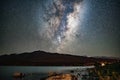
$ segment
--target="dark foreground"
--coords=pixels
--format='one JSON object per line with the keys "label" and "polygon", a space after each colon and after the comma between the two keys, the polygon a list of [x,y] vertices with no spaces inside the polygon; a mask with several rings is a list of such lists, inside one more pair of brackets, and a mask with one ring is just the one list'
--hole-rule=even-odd
{"label": "dark foreground", "polygon": [[[104,64],[101,65],[97,64],[93,67],[89,68],[80,68],[82,69],[78,68],[67,70],[62,71],[60,72],[50,72],[46,74],[48,75],[44,77],[39,79],[40,80],[120,80],[120,63],[118,62],[111,64],[106,64],[102,65]],[[20,80],[24,80],[24,78],[19,79],[21,78],[18,79]],[[17,78],[15,79],[17,80]],[[38,75],[39,77],[39,74]]]}
{"label": "dark foreground", "polygon": [[89,68],[85,70],[81,70],[77,69],[75,70],[71,70],[70,73],[68,73],[64,74],[66,73],[62,74],[56,75],[49,77],[46,79],[44,80],[120,80],[120,63],[112,63],[114,64],[101,65],[97,65],[93,68]]}

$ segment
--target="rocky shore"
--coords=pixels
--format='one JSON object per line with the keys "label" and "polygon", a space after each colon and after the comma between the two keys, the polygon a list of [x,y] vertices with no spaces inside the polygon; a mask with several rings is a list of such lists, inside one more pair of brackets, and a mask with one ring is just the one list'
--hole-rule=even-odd
{"label": "rocky shore", "polygon": [[[50,72],[46,73],[46,76],[42,78],[38,78],[41,80],[120,80],[120,62],[115,62],[117,63],[107,64],[100,64],[96,63],[96,65],[92,67],[78,68],[67,70],[62,71],[58,72]],[[23,77],[23,80],[24,80],[24,77],[28,76],[32,76],[37,74],[39,76],[42,74],[40,73],[34,73],[26,74],[17,72],[13,74],[14,76],[12,77],[19,78]]]}
{"label": "rocky shore", "polygon": [[101,65],[97,65],[93,68],[83,69],[82,70],[80,69],[73,70],[66,72],[62,73],[64,74],[58,74],[57,76],[57,74],[52,76],[52,75],[44,80],[120,80],[120,63],[114,63],[112,64]]}

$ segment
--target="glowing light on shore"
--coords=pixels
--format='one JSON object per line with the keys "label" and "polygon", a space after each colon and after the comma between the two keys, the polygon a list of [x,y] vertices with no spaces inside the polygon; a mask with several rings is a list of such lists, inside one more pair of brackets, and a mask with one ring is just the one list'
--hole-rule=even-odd
{"label": "glowing light on shore", "polygon": [[101,63],[101,66],[105,66],[105,63]]}

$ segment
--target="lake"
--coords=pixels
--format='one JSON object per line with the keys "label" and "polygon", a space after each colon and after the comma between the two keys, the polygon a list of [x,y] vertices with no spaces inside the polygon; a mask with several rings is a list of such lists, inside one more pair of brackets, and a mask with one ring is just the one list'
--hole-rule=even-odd
{"label": "lake", "polygon": [[[69,70],[67,71],[72,70],[78,69],[83,70],[84,70],[88,68],[93,68],[93,66],[73,66],[75,67],[71,66],[67,67],[69,66],[66,67],[66,66],[61,67],[63,66],[0,66],[0,80],[40,80],[40,78],[47,77],[48,76],[48,72],[61,72]],[[20,72],[25,74],[29,74],[29,75],[24,77],[25,78],[20,79],[16,78],[17,79],[13,78],[13,74],[16,72]],[[30,75],[31,73],[33,75]]]}

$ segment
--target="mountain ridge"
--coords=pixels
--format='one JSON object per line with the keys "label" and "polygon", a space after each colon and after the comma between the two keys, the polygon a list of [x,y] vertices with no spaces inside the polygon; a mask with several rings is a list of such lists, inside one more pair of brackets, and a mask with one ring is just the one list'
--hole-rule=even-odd
{"label": "mountain ridge", "polygon": [[105,58],[106,57],[102,58],[90,57],[84,56],[72,55],[68,54],[52,53],[38,50],[38,51],[31,52],[27,52],[19,54],[15,54],[5,55],[0,56],[0,65],[1,65],[5,66],[3,65],[12,66],[10,65],[17,66],[84,66],[93,65],[97,62],[98,63],[105,62],[109,63],[114,62],[119,60],[120,59]]}

